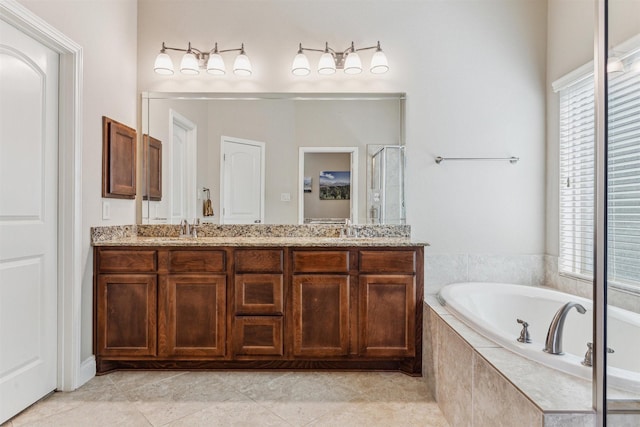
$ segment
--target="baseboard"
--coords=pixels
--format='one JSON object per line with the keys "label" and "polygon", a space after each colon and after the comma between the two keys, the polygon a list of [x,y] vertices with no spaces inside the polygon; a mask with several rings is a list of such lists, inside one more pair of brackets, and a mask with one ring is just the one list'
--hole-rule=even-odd
{"label": "baseboard", "polygon": [[79,371],[78,382],[77,387],[79,388],[93,378],[96,374],[96,363],[95,356],[92,355],[88,358],[84,360],[81,364]]}

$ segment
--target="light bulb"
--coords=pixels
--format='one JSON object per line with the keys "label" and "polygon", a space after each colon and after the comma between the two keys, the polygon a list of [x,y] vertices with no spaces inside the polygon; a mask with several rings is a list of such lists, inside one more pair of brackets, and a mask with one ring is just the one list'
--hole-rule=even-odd
{"label": "light bulb", "polygon": [[170,56],[162,51],[160,52],[156,58],[154,64],[154,71],[159,74],[164,75],[170,75],[174,74],[174,70],[173,63]]}
{"label": "light bulb", "polygon": [[347,74],[358,74],[362,72],[362,64],[359,55],[355,51],[351,51],[353,52],[348,53],[344,64],[344,72]]}
{"label": "light bulb", "polygon": [[189,75],[195,75],[199,74],[198,59],[195,57],[197,56],[189,51],[183,55],[181,62],[180,69],[181,73]]}
{"label": "light bulb", "polygon": [[318,73],[322,75],[330,75],[336,73],[336,66],[334,58],[332,54],[328,52],[322,54],[318,63]]}
{"label": "light bulb", "polygon": [[611,56],[608,58],[607,65],[607,73],[612,75],[616,75],[625,72],[624,64],[620,58],[616,56]]}
{"label": "light bulb", "polygon": [[389,69],[388,62],[386,56],[380,47],[380,43],[378,41],[377,49],[372,58],[370,68],[370,72],[374,74],[379,74],[386,73]]}
{"label": "light bulb", "polygon": [[207,65],[207,73],[214,75],[223,75],[226,73],[226,69],[222,56],[217,53],[211,53],[208,60]]}
{"label": "light bulb", "polygon": [[240,54],[236,58],[234,62],[233,69],[234,74],[238,76],[250,76],[252,73],[252,68],[249,59],[245,53],[243,44],[242,43]]}
{"label": "light bulb", "polygon": [[303,53],[301,43],[297,54],[294,58],[292,65],[292,73],[297,76],[307,76],[310,72],[310,65],[307,56]]}

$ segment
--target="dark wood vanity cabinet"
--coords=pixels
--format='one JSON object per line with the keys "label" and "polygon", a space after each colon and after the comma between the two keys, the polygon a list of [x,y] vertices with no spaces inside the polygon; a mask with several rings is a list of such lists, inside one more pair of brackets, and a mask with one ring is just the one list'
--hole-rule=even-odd
{"label": "dark wood vanity cabinet", "polygon": [[159,262],[158,275],[159,279],[158,302],[158,357],[177,358],[224,357],[226,353],[226,305],[227,283],[227,250],[198,250],[171,249],[158,251]]}
{"label": "dark wood vanity cabinet", "polygon": [[350,274],[350,250],[293,250],[292,259],[292,289],[293,355],[297,357],[307,357],[318,358],[348,355],[349,351]]}
{"label": "dark wood vanity cabinet", "polygon": [[157,351],[157,277],[155,273],[157,264],[156,250],[103,250],[100,257],[96,258],[95,267],[97,272],[94,293],[94,345],[96,354],[107,356],[126,357],[155,356]]}
{"label": "dark wood vanity cabinet", "polygon": [[157,280],[154,274],[101,274],[97,280],[96,293],[96,319],[95,323],[96,343],[96,353],[105,356],[156,356],[156,322]]}
{"label": "dark wood vanity cabinet", "polygon": [[371,251],[363,250],[359,252],[360,258],[359,294],[360,310],[359,314],[360,324],[360,351],[361,355],[386,357],[399,356],[412,357],[416,352],[416,307],[418,292],[416,279],[423,274],[416,275],[418,264],[415,251]]}
{"label": "dark wood vanity cabinet", "polygon": [[233,340],[233,355],[238,358],[280,357],[284,355],[284,256],[285,249],[235,249],[234,284],[234,316],[232,320]]}
{"label": "dark wood vanity cabinet", "polygon": [[209,369],[355,369],[400,370],[417,376],[421,371],[422,335],[423,247],[231,247],[118,247],[100,246],[95,248],[94,341],[98,373],[130,368]]}

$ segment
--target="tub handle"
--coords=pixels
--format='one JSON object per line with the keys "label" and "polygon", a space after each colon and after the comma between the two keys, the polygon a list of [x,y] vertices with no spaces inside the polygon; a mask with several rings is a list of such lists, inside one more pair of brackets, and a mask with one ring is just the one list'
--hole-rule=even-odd
{"label": "tub handle", "polygon": [[[588,367],[592,367],[593,346],[592,342],[587,342],[587,350],[585,354],[584,359],[581,363],[583,365]],[[607,353],[611,354],[615,352],[614,350],[608,347],[607,348]]]}
{"label": "tub handle", "polygon": [[520,336],[517,340],[518,342],[525,343],[532,343],[528,329],[529,324],[525,321],[518,318],[516,323],[522,324],[523,327],[521,331]]}

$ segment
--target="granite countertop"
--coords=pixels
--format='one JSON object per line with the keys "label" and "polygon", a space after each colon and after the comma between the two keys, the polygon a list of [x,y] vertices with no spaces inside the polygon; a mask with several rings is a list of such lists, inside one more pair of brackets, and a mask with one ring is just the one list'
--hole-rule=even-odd
{"label": "granite countertop", "polygon": [[92,242],[93,246],[153,246],[182,247],[231,246],[252,246],[257,247],[266,246],[315,247],[392,247],[415,246],[429,246],[426,242],[416,241],[406,237],[375,237],[353,238],[327,237],[238,237],[234,236],[226,237],[200,237],[196,238],[186,237],[155,237],[127,236]]}

